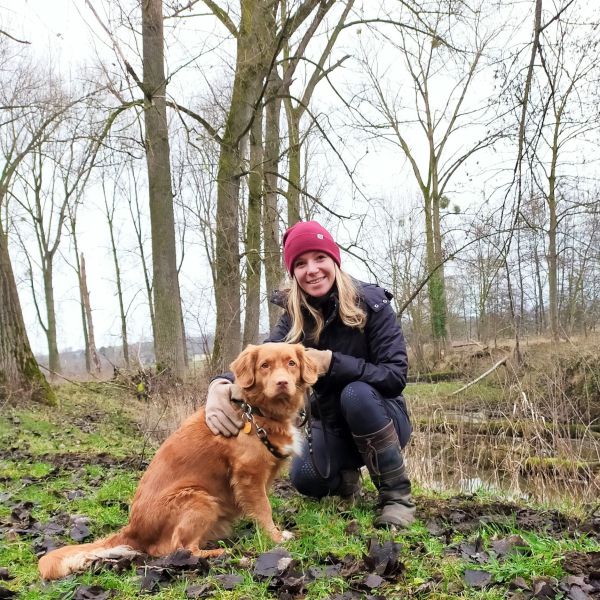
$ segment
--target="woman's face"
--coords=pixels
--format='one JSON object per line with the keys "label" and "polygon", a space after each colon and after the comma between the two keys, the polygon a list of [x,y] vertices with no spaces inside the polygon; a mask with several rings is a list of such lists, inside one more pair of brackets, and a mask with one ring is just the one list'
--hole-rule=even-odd
{"label": "woman's face", "polygon": [[334,284],[335,280],[335,261],[327,254],[320,251],[310,251],[302,254],[295,260],[293,273],[298,283],[304,292],[310,296],[318,298],[324,296],[330,291]]}

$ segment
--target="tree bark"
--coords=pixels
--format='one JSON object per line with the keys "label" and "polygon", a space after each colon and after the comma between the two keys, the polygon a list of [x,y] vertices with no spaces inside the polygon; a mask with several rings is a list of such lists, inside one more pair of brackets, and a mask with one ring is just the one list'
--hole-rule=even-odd
{"label": "tree bark", "polygon": [[81,273],[80,278],[81,294],[86,318],[88,337],[88,341],[90,354],[96,373],[100,375],[101,369],[101,365],[95,344],[95,340],[91,306],[87,283],[87,279],[84,255],[83,252],[80,256],[80,265]]}
{"label": "tree bark", "polygon": [[239,239],[239,195],[241,171],[241,161],[240,142],[251,125],[274,50],[273,36],[266,26],[269,21],[269,13],[277,7],[258,0],[248,0],[241,3],[241,15],[237,41],[236,69],[231,100],[221,145],[217,181],[216,252],[216,282],[215,286],[216,316],[216,327],[212,361],[214,368],[220,371],[225,370],[241,350],[240,289],[241,285]]}
{"label": "tree bark", "polygon": [[302,113],[297,109],[291,106],[291,102],[286,103],[286,110],[288,129],[288,138],[289,142],[288,159],[289,164],[288,169],[287,204],[287,226],[290,227],[300,220],[300,203],[301,175],[301,154],[300,131],[300,124]]}
{"label": "tree bark", "polygon": [[75,261],[75,268],[79,284],[80,300],[80,307],[82,323],[82,329],[84,341],[84,346],[86,370],[87,373],[92,373],[92,368],[91,363],[92,363],[87,324],[81,279],[81,267],[78,242],[78,238],[76,228],[76,210],[70,210],[69,214],[71,238],[73,242]]}
{"label": "tree bark", "polygon": [[115,271],[115,274],[121,326],[122,352],[125,366],[130,367],[127,331],[127,320],[124,305],[121,274],[119,260],[114,232],[114,214],[115,200],[113,195],[113,206],[109,207],[105,189],[103,184],[106,212],[111,244],[111,249]]}
{"label": "tree bark", "polygon": [[42,256],[42,267],[45,297],[47,325],[46,331],[49,356],[49,367],[51,379],[54,379],[55,375],[61,372],[61,368],[60,357],[57,345],[56,313],[55,308],[53,282],[53,255],[46,253]]}
{"label": "tree bark", "polygon": [[148,170],[149,198],[152,239],[153,282],[155,321],[155,337],[154,342],[157,368],[161,371],[165,369],[180,379],[185,373],[185,341],[182,326],[181,298],[177,271],[173,197],[171,183],[170,150],[166,109],[166,83],[164,71],[164,42],[162,4],[161,0],[142,0],[143,74],[146,157]]}
{"label": "tree bark", "polygon": [[261,260],[260,251],[261,209],[263,190],[263,180],[262,113],[259,109],[255,117],[250,134],[249,166],[250,172],[248,179],[248,205],[245,247],[246,261],[246,292],[243,346],[257,343],[259,335],[260,300]]}
{"label": "tree bark", "polygon": [[[265,109],[266,119],[265,129],[264,184],[263,232],[265,265],[265,277],[268,296],[279,287],[284,276],[282,266],[279,230],[278,187],[279,183],[280,125],[281,100],[278,96],[281,86],[281,78],[275,69],[271,74],[267,89],[267,96]],[[275,326],[280,312],[277,306],[268,301],[269,328],[270,330]]]}
{"label": "tree bark", "polygon": [[[20,398],[29,396],[34,400],[51,405],[56,405],[56,398],[53,391],[42,374],[32,352],[25,327],[8,249],[8,239],[0,225],[0,399],[5,400],[15,397]],[[3,196],[2,189],[0,191],[0,200]]]}

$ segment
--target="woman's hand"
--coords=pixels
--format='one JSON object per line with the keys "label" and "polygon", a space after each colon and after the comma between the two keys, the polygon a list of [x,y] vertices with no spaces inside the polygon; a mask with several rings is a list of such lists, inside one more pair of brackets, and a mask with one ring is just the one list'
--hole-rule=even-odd
{"label": "woman's hand", "polygon": [[241,419],[239,410],[231,403],[233,384],[226,379],[216,379],[209,385],[205,407],[205,417],[207,425],[214,435],[221,435],[228,437],[237,435],[243,424]]}
{"label": "woman's hand", "polygon": [[309,358],[316,364],[317,368],[317,373],[320,375],[326,374],[328,371],[331,363],[332,357],[332,350],[317,350],[313,348],[306,348],[305,350]]}

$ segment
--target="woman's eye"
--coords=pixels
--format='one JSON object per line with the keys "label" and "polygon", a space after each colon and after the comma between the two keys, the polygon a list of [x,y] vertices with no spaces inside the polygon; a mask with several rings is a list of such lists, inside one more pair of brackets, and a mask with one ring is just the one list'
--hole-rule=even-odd
{"label": "woman's eye", "polygon": [[297,363],[294,360],[290,360],[288,364],[288,366],[292,367],[296,366]]}

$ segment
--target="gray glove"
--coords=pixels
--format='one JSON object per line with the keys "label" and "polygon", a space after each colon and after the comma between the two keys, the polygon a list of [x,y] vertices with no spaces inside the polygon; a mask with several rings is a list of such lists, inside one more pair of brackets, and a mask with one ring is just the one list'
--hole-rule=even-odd
{"label": "gray glove", "polygon": [[241,412],[231,403],[233,384],[226,379],[216,379],[209,385],[205,407],[205,417],[207,425],[214,435],[221,435],[228,437],[237,435],[243,424],[241,417]]}

